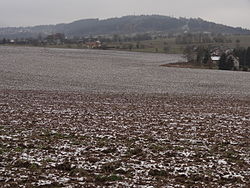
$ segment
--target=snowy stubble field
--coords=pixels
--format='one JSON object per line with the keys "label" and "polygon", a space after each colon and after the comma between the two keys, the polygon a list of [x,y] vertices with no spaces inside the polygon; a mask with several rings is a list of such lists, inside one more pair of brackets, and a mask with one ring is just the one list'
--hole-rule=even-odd
{"label": "snowy stubble field", "polygon": [[6,47],[0,47],[0,183],[0,187],[184,187],[250,187],[250,169],[250,123],[250,74],[242,72],[166,68],[159,65],[184,60],[178,55],[151,54],[108,51],[75,50],[36,48]]}
{"label": "snowy stubble field", "polygon": [[222,96],[226,95],[249,96],[250,86],[249,82],[250,77],[248,72],[239,72],[211,70],[186,69],[170,68],[160,66],[169,63],[186,61],[181,55],[156,54],[144,53],[135,53],[116,51],[86,50],[75,50],[40,48],[18,47],[0,47],[0,89],[38,90],[45,90],[90,92],[127,93],[139,93],[143,94],[150,93],[189,94],[212,95],[218,95]]}

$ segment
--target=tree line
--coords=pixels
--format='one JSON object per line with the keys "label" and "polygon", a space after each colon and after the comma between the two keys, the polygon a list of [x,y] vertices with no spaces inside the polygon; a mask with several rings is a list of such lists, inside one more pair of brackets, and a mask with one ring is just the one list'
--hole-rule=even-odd
{"label": "tree line", "polygon": [[[189,45],[184,49],[184,53],[186,56],[188,61],[196,64],[201,66],[205,65],[211,67],[216,67],[221,70],[241,70],[246,71],[250,69],[250,47],[246,48],[241,47],[241,48],[230,49],[228,48],[210,47],[202,46]],[[214,60],[211,58],[216,58],[220,60]]]}
{"label": "tree line", "polygon": [[234,49],[234,54],[239,58],[240,66],[245,69],[248,68],[250,68],[250,47],[246,48],[238,48]]}
{"label": "tree line", "polygon": [[178,35],[175,40],[176,44],[188,44],[205,43],[231,43],[232,41],[232,40],[225,37],[224,35],[220,34],[216,34],[198,33],[185,33],[187,34]]}

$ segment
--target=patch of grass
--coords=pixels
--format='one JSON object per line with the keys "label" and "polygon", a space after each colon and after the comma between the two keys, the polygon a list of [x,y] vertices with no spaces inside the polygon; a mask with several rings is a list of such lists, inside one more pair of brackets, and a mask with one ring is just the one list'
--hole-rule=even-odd
{"label": "patch of grass", "polygon": [[40,185],[39,188],[59,188],[63,187],[63,185],[59,183],[55,182],[52,183],[48,185],[47,184],[45,185]]}
{"label": "patch of grass", "polygon": [[152,176],[167,176],[168,174],[168,172],[164,170],[152,169],[149,171],[149,175]]}
{"label": "patch of grass", "polygon": [[161,145],[153,144],[149,146],[149,149],[153,152],[155,153],[160,152],[165,150],[165,147]]}
{"label": "patch of grass", "polygon": [[118,150],[117,149],[113,147],[109,147],[111,148],[108,148],[102,151],[102,152],[107,154],[110,153],[114,153]]}
{"label": "patch of grass", "polygon": [[183,175],[177,175],[175,178],[176,183],[180,184],[178,183],[183,184],[187,183],[188,179],[187,176]]}
{"label": "patch of grass", "polygon": [[2,135],[6,134],[6,131],[3,125],[2,127],[0,124],[0,135]]}
{"label": "patch of grass", "polygon": [[129,173],[129,171],[122,169],[118,169],[114,171],[116,172],[115,173],[119,174],[123,174],[124,175]]}
{"label": "patch of grass", "polygon": [[145,139],[149,142],[151,143],[156,142],[156,139],[152,136],[145,136]]}
{"label": "patch of grass", "polygon": [[168,67],[186,68],[201,69],[217,69],[219,68],[215,65],[207,64],[198,64],[194,62],[176,62],[178,63],[173,63],[161,65],[161,66]]}
{"label": "patch of grass", "polygon": [[129,147],[133,147],[137,140],[138,142],[139,138],[128,138],[125,140],[125,144]]}
{"label": "patch of grass", "polygon": [[106,176],[101,176],[99,175],[95,177],[96,182],[102,183],[107,182],[116,181],[120,181],[124,179],[120,176],[113,174],[112,175]]}
{"label": "patch of grass", "polygon": [[110,143],[110,139],[103,137],[105,138],[99,138],[98,137],[96,146],[99,147],[103,147],[108,146],[112,143]]}
{"label": "patch of grass", "polygon": [[49,145],[41,144],[42,145],[38,145],[37,148],[43,150],[51,150],[53,148]]}
{"label": "patch of grass", "polygon": [[185,148],[181,146],[175,146],[173,149],[173,150],[178,151],[183,151]]}
{"label": "patch of grass", "polygon": [[95,163],[99,161],[100,159],[93,157],[89,157],[87,160],[91,163]]}
{"label": "patch of grass", "polygon": [[85,169],[79,168],[74,168],[76,169],[72,169],[70,172],[70,176],[87,176],[89,174]]}
{"label": "patch of grass", "polygon": [[234,150],[230,150],[226,152],[225,152],[223,156],[226,158],[227,158],[228,161],[232,163],[236,163],[238,166],[243,167],[246,165],[247,165],[245,161],[242,159],[241,158],[239,154],[235,151]]}
{"label": "patch of grass", "polygon": [[143,154],[143,150],[141,148],[137,147],[133,148],[130,148],[127,152],[127,154],[131,156],[136,155],[136,156],[141,155]]}
{"label": "patch of grass", "polygon": [[237,177],[229,177],[227,178],[221,177],[219,181],[217,182],[221,185],[231,184],[242,183],[242,182],[241,178]]}
{"label": "patch of grass", "polygon": [[78,140],[88,140],[86,141],[91,140],[91,137],[87,136],[77,136]]}
{"label": "patch of grass", "polygon": [[1,144],[0,142],[0,154],[4,154],[6,152],[10,152],[11,150],[11,148],[8,148],[2,145]]}
{"label": "patch of grass", "polygon": [[17,160],[14,164],[13,166],[19,168],[23,168],[36,169],[40,167],[36,164],[34,163],[29,162],[31,161],[23,160]]}
{"label": "patch of grass", "polygon": [[230,142],[228,141],[223,141],[225,142],[221,142],[220,145],[222,147],[226,147],[230,145]]}
{"label": "patch of grass", "polygon": [[67,139],[72,138],[72,136],[64,134],[58,133],[53,133],[49,131],[47,132],[45,132],[39,136],[46,138],[47,139],[53,139],[51,138],[56,139]]}
{"label": "patch of grass", "polygon": [[84,143],[78,140],[74,140],[71,142],[73,146],[74,145],[79,146],[80,145],[84,145]]}
{"label": "patch of grass", "polygon": [[68,139],[72,138],[72,135],[68,135],[59,133],[55,133],[54,135],[53,133],[53,137],[57,139]]}
{"label": "patch of grass", "polygon": [[216,143],[216,145],[213,145],[209,151],[212,153],[217,153],[219,151],[219,147]]}
{"label": "patch of grass", "polygon": [[205,182],[209,181],[209,178],[208,178],[201,174],[192,174],[189,178],[190,181],[195,182]]}
{"label": "patch of grass", "polygon": [[43,161],[47,163],[53,162],[55,161],[50,158],[47,158]]}
{"label": "patch of grass", "polygon": [[224,155],[226,158],[233,159],[238,159],[239,156],[238,156],[236,151],[232,150],[227,150],[229,151],[226,151]]}
{"label": "patch of grass", "polygon": [[17,147],[13,149],[15,150],[13,151],[18,152],[23,152],[25,148],[21,147]]}
{"label": "patch of grass", "polygon": [[176,152],[172,152],[168,151],[170,152],[166,152],[164,156],[167,158],[171,158],[176,156],[177,155]]}
{"label": "patch of grass", "polygon": [[58,170],[63,171],[72,171],[74,168],[71,167],[71,163],[67,161],[66,161],[62,163],[55,166],[57,167],[54,167]]}
{"label": "patch of grass", "polygon": [[121,164],[120,162],[110,162],[112,163],[107,163],[102,166],[101,168],[103,172],[109,173],[113,172],[122,165]]}

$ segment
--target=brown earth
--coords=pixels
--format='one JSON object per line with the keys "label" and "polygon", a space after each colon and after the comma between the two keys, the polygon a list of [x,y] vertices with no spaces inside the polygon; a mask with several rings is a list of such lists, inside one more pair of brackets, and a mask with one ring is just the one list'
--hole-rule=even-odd
{"label": "brown earth", "polygon": [[250,180],[250,125],[250,99],[230,97],[226,99],[221,97],[157,94],[158,95],[126,94],[89,94],[36,91],[0,90],[0,187],[102,187],[106,186],[115,187],[167,187],[250,187]]}
{"label": "brown earth", "polygon": [[175,63],[165,64],[161,66],[165,67],[169,67],[180,68],[186,68],[201,69],[216,69],[218,68],[214,65],[204,65],[203,63],[203,65],[195,63],[196,62],[177,62]]}

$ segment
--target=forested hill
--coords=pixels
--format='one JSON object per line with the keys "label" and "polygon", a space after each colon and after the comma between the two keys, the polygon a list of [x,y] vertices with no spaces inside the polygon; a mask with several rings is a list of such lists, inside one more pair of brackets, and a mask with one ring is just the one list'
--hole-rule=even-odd
{"label": "forested hill", "polygon": [[167,16],[153,15],[144,15],[140,16],[126,16],[119,18],[112,18],[103,20],[95,19],[89,19],[81,20],[66,24],[48,25],[37,26],[31,27],[18,27],[0,28],[0,38],[6,37],[8,38],[33,37],[37,37],[39,34],[46,35],[53,33],[65,33],[65,35],[69,37],[78,36],[94,35],[111,34],[126,34],[146,32],[156,32],[177,33],[186,31],[193,32],[210,32],[214,33],[237,34],[250,34],[250,30],[239,28],[232,27],[207,21],[200,19],[175,18]]}

